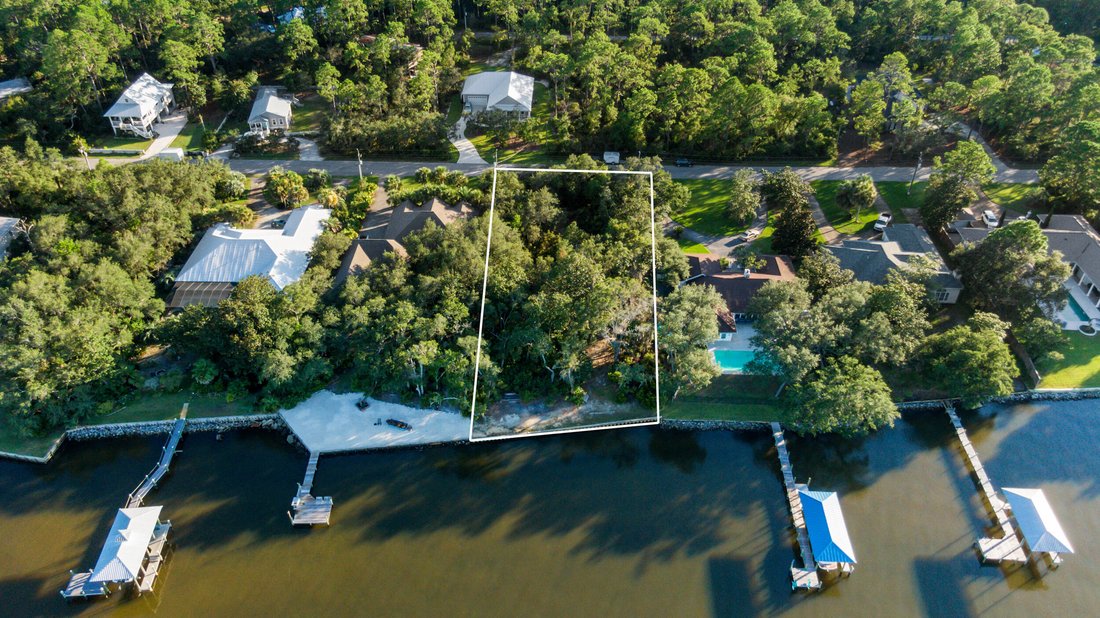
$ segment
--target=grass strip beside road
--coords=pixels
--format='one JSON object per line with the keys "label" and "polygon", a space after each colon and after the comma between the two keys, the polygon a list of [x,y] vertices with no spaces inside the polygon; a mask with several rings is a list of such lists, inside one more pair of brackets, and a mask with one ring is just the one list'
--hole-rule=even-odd
{"label": "grass strip beside road", "polygon": [[982,190],[991,201],[1007,209],[1025,215],[1029,209],[1029,205],[1043,192],[1039,185],[1012,183],[991,183],[983,186]]}
{"label": "grass strip beside road", "polygon": [[723,179],[679,179],[675,181],[688,187],[691,192],[691,198],[686,204],[678,205],[671,214],[672,220],[697,232],[715,237],[732,236],[744,231],[748,226],[734,224],[726,215],[726,208],[731,196],[730,191],[730,181]]}
{"label": "grass strip beside road", "polygon": [[861,212],[858,219],[853,218],[850,212],[840,207],[837,202],[837,193],[842,181],[836,180],[823,180],[810,182],[816,193],[816,198],[826,218],[840,234],[852,235],[871,228],[879,216],[873,206]]}

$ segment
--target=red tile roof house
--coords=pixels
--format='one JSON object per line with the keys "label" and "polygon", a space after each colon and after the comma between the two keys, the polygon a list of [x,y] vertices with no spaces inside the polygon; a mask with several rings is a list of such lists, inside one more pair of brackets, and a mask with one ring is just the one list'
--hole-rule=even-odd
{"label": "red tile roof house", "polygon": [[723,270],[719,257],[706,255],[702,256],[689,255],[690,275],[682,284],[711,285],[725,301],[726,310],[718,313],[719,341],[728,341],[736,331],[736,320],[748,317],[748,306],[755,293],[768,281],[779,280],[788,281],[796,279],[793,264],[787,256],[764,255],[757,256],[765,261],[765,266],[755,271],[745,270]]}

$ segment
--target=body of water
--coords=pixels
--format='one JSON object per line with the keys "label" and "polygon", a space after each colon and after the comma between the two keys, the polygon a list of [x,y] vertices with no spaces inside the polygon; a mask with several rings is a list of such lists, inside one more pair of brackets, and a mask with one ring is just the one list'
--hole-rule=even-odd
{"label": "body of water", "polygon": [[229,433],[221,443],[205,433],[186,436],[173,471],[151,498],[173,522],[176,546],[153,596],[68,604],[57,595],[70,570],[93,565],[115,511],[159,455],[162,437],[70,444],[47,466],[0,461],[0,597],[3,615],[234,616],[717,616],[748,615],[977,616],[1095,615],[1100,604],[1094,561],[1100,556],[1100,437],[1094,401],[991,407],[963,417],[996,485],[1043,488],[1076,549],[1060,569],[1039,579],[1024,569],[1010,573],[980,564],[971,546],[991,523],[942,412],[907,415],[896,427],[860,441],[790,438],[795,475],[817,489],[839,491],[859,564],[853,576],[815,595],[791,594],[788,570],[795,553],[774,447],[768,433],[686,432],[639,428],[455,447],[322,458],[314,492],[335,497],[331,528],[291,529],[285,513],[308,458],[271,431]]}

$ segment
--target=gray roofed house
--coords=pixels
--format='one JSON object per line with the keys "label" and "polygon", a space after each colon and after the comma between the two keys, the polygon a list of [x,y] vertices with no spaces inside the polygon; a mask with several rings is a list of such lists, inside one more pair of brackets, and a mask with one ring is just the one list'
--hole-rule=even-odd
{"label": "gray roofed house", "polygon": [[[1071,276],[1065,283],[1072,302],[1054,318],[1065,327],[1073,329],[1096,320],[1100,320],[1100,236],[1081,215],[1053,215],[1041,218],[1040,226],[1048,242],[1048,251],[1061,253],[1063,261],[1071,267]],[[955,245],[981,243],[993,230],[983,227],[970,227],[970,221],[955,221],[948,230],[948,239]]]}
{"label": "gray roofed house", "polygon": [[491,71],[471,75],[465,80],[461,94],[461,100],[472,114],[487,110],[510,112],[522,119],[528,118],[533,108],[534,86],[534,77],[509,71]]}
{"label": "gray roofed house", "polygon": [[0,81],[0,100],[20,94],[30,92],[34,89],[26,78],[15,78],[10,80]]}
{"label": "gray roofed house", "polygon": [[857,280],[878,284],[886,283],[888,273],[895,269],[904,268],[914,256],[922,255],[932,260],[937,269],[932,281],[937,288],[936,299],[943,304],[956,303],[962,288],[961,282],[947,267],[927,233],[923,229],[911,224],[899,224],[885,228],[881,240],[848,240],[838,245],[828,245],[823,248],[838,258],[841,267],[853,272]]}
{"label": "gray roofed house", "polygon": [[277,87],[262,86],[257,89],[256,98],[252,107],[248,120],[250,131],[264,135],[273,130],[289,130],[293,114],[290,100],[279,96]]}
{"label": "gray roofed house", "polygon": [[322,233],[332,211],[316,206],[308,206],[292,210],[283,229],[236,229],[225,223],[220,223],[208,229],[176,278],[175,288],[168,303],[168,307],[181,307],[191,304],[215,305],[228,296],[239,281],[251,275],[266,276],[277,290],[281,290],[301,277],[308,265],[309,254],[317,237]]}
{"label": "gray roofed house", "polygon": [[120,97],[103,115],[110,120],[112,131],[116,134],[120,130],[148,138],[153,137],[151,126],[162,119],[174,103],[172,88],[173,84],[159,82],[147,73],[143,73],[124,91]]}

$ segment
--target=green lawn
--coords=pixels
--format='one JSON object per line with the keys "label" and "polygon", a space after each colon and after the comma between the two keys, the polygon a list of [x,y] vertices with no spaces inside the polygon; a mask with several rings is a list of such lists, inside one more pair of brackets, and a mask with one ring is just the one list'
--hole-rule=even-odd
{"label": "green lawn", "polygon": [[838,205],[836,199],[837,192],[842,181],[833,180],[811,181],[816,194],[816,198],[829,223],[841,234],[855,234],[871,228],[878,217],[877,211],[872,207],[862,212],[858,219],[854,219],[849,212]]}
{"label": "green lawn", "polygon": [[676,400],[662,404],[662,417],[670,419],[697,420],[769,421],[782,420],[782,409],[774,395],[779,386],[774,378],[761,376],[723,375],[715,379],[707,388],[695,393],[681,393]]}
{"label": "green lawn", "polygon": [[180,133],[173,141],[170,146],[176,148],[181,148],[185,150],[202,150],[202,145],[204,132],[201,124],[189,122]]}
{"label": "green lawn", "polygon": [[[231,403],[226,402],[224,393],[204,394],[195,394],[186,391],[178,393],[140,392],[134,394],[135,401],[108,414],[98,415],[83,425],[96,425],[131,422],[165,420],[177,418],[185,402],[190,402],[188,418],[246,415],[259,413],[255,408],[255,396],[247,396]],[[52,444],[64,431],[58,430],[42,436],[24,436],[6,421],[0,421],[0,450],[35,456],[44,456]]]}
{"label": "green lawn", "polygon": [[331,111],[331,105],[316,95],[300,99],[301,105],[294,107],[291,123],[291,130],[296,132],[305,131],[321,131],[321,120]]}
{"label": "green lawn", "polygon": [[1028,205],[1030,201],[1041,193],[1040,185],[1009,183],[991,183],[982,187],[983,191],[991,201],[1007,209],[1024,214],[1029,210]]}
{"label": "green lawn", "polygon": [[153,139],[144,139],[139,137],[124,135],[113,136],[95,137],[87,140],[91,148],[104,149],[123,149],[146,150],[152,143]]}
{"label": "green lawn", "polygon": [[772,254],[772,237],[774,233],[774,220],[775,216],[773,212],[769,211],[768,215],[767,224],[755,241],[753,242],[753,246],[758,253],[767,254]]}
{"label": "green lawn", "polygon": [[460,95],[455,95],[449,105],[445,121],[447,126],[450,127],[454,125],[458,120],[460,118],[463,107]]}
{"label": "green lawn", "polygon": [[923,201],[923,197],[927,186],[927,182],[915,182],[910,193],[908,182],[877,182],[876,186],[880,194],[887,203],[894,216],[894,223],[909,223],[909,219],[901,209],[917,209]]}
{"label": "green lawn", "polygon": [[671,216],[673,220],[700,233],[718,237],[735,235],[745,230],[747,226],[734,225],[726,215],[726,209],[730,196],[730,181],[721,179],[687,179],[675,181],[687,186],[691,192],[691,198],[686,205],[672,212]]}
{"label": "green lawn", "polygon": [[684,253],[689,254],[709,254],[710,252],[704,245],[695,242],[689,239],[683,238],[682,237],[676,239]]}
{"label": "green lawn", "polygon": [[1039,363],[1038,369],[1042,378],[1039,387],[1044,388],[1061,388],[1100,387],[1100,336],[1089,337],[1077,332],[1067,332],[1069,339],[1069,345],[1061,351],[1064,355],[1063,361],[1056,363]]}
{"label": "green lawn", "polygon": [[471,75],[483,72],[504,71],[504,67],[495,66],[491,66],[482,61],[470,61],[462,73],[463,77],[468,77]]}

